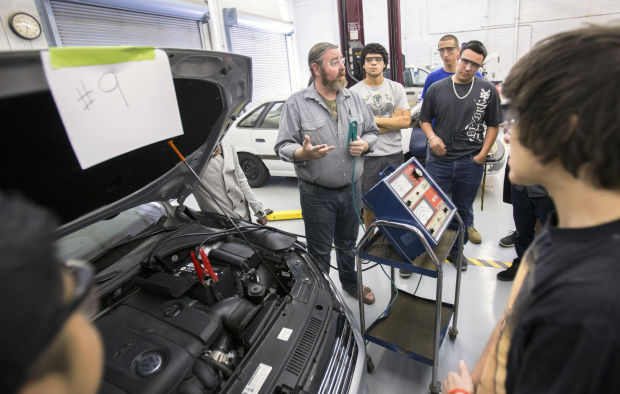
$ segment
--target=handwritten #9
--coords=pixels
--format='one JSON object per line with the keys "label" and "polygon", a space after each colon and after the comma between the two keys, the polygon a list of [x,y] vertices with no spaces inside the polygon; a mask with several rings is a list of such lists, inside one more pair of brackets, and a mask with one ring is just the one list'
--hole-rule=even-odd
{"label": "handwritten #9", "polygon": [[[114,91],[118,91],[118,93],[127,107],[130,107],[124,95],[115,72],[106,72],[99,77],[98,84],[99,90],[104,93],[113,93]],[[84,111],[90,110],[96,100],[95,99],[96,92],[87,88],[83,80],[80,80],[81,86],[76,88],[77,89],[78,97],[77,102],[82,102]]]}

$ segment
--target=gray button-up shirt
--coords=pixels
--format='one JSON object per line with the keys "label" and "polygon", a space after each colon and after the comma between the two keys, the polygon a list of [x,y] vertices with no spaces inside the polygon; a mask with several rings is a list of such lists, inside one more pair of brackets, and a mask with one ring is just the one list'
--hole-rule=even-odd
{"label": "gray button-up shirt", "polygon": [[[345,88],[339,91],[336,98],[337,102],[338,123],[332,116],[314,84],[293,94],[284,104],[279,125],[279,133],[274,149],[276,154],[283,160],[290,162],[294,162],[296,174],[300,179],[329,188],[338,188],[352,184],[353,166],[355,159],[355,181],[359,181],[363,168],[363,157],[355,157],[350,155],[347,143],[349,121],[354,120],[358,122],[357,135],[368,143],[371,152],[376,142],[379,134],[373,114],[364,101],[355,93]],[[312,145],[324,144],[336,147],[323,158],[305,161],[294,161],[294,151],[302,146],[305,134],[309,136]]]}

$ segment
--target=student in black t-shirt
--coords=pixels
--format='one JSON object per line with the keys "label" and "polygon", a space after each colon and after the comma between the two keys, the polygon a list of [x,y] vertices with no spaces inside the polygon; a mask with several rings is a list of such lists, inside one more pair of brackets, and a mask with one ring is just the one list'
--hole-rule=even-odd
{"label": "student in black t-shirt", "polygon": [[546,188],[556,205],[556,213],[527,251],[517,273],[508,305],[471,375],[462,361],[458,373],[450,373],[444,384],[444,393],[483,393],[620,393],[620,380],[616,376],[620,368],[620,189],[620,157],[617,152],[620,138],[620,25],[589,27],[556,35],[541,42],[514,65],[503,86],[503,93],[510,101],[514,125],[511,136],[510,181],[525,185],[540,184]]}
{"label": "student in black t-shirt", "polygon": [[[428,140],[429,152],[426,163],[426,170],[446,193],[451,193],[451,198],[466,226],[473,226],[473,211],[472,206],[482,179],[484,162],[498,134],[498,127],[501,121],[499,96],[493,84],[475,76],[485,59],[487,52],[482,42],[473,40],[465,44],[461,49],[455,74],[431,85],[424,98],[420,115],[421,127]],[[447,258],[453,263],[457,263],[458,243],[454,243]],[[452,220],[449,228],[458,229],[458,221]],[[468,231],[465,231],[465,244],[469,238]],[[468,265],[462,264],[460,269],[465,270]]]}

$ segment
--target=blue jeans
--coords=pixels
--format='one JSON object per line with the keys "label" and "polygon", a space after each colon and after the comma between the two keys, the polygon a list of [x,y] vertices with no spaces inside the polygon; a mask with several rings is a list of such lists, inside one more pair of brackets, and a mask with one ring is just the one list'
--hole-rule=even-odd
{"label": "blue jeans", "polygon": [[536,219],[540,219],[542,225],[544,225],[555,208],[553,201],[550,196],[542,197],[529,197],[527,191],[523,191],[516,189],[513,184],[511,188],[511,197],[513,208],[513,217],[517,233],[517,235],[514,240],[515,248],[517,256],[513,261],[514,264],[518,264],[535,236]]}
{"label": "blue jeans", "polygon": [[[451,199],[457,208],[458,212],[466,227],[464,237],[465,243],[468,243],[468,234],[467,227],[473,224],[473,211],[472,207],[479,187],[481,183],[483,171],[483,165],[475,163],[472,156],[457,159],[453,161],[444,161],[430,155],[426,165],[426,170],[432,178],[446,194],[451,195]],[[458,222],[453,219],[448,228],[458,230]],[[450,254],[457,254],[457,245],[456,241],[451,250]]]}
{"label": "blue jeans", "polygon": [[355,185],[355,201],[357,213],[353,201],[353,195],[351,186],[338,189],[330,189],[299,180],[300,199],[309,253],[318,261],[322,272],[329,273],[331,256],[332,242],[336,247],[336,258],[342,289],[350,293],[357,291],[357,274],[355,270],[355,256],[354,249],[356,245],[360,223],[358,217],[361,204],[361,186],[359,181]]}

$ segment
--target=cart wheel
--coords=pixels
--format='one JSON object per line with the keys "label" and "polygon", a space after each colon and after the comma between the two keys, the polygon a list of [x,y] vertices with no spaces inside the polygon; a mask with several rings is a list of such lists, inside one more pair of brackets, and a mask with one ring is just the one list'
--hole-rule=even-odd
{"label": "cart wheel", "polygon": [[458,330],[456,329],[450,328],[449,331],[449,338],[454,341],[456,339],[458,332]]}
{"label": "cart wheel", "polygon": [[367,367],[367,371],[368,373],[372,373],[374,371],[375,367],[371,357],[368,354],[366,358]]}
{"label": "cart wheel", "polygon": [[438,380],[437,382],[431,384],[430,386],[430,390],[432,394],[440,394],[441,390],[441,384]]}

